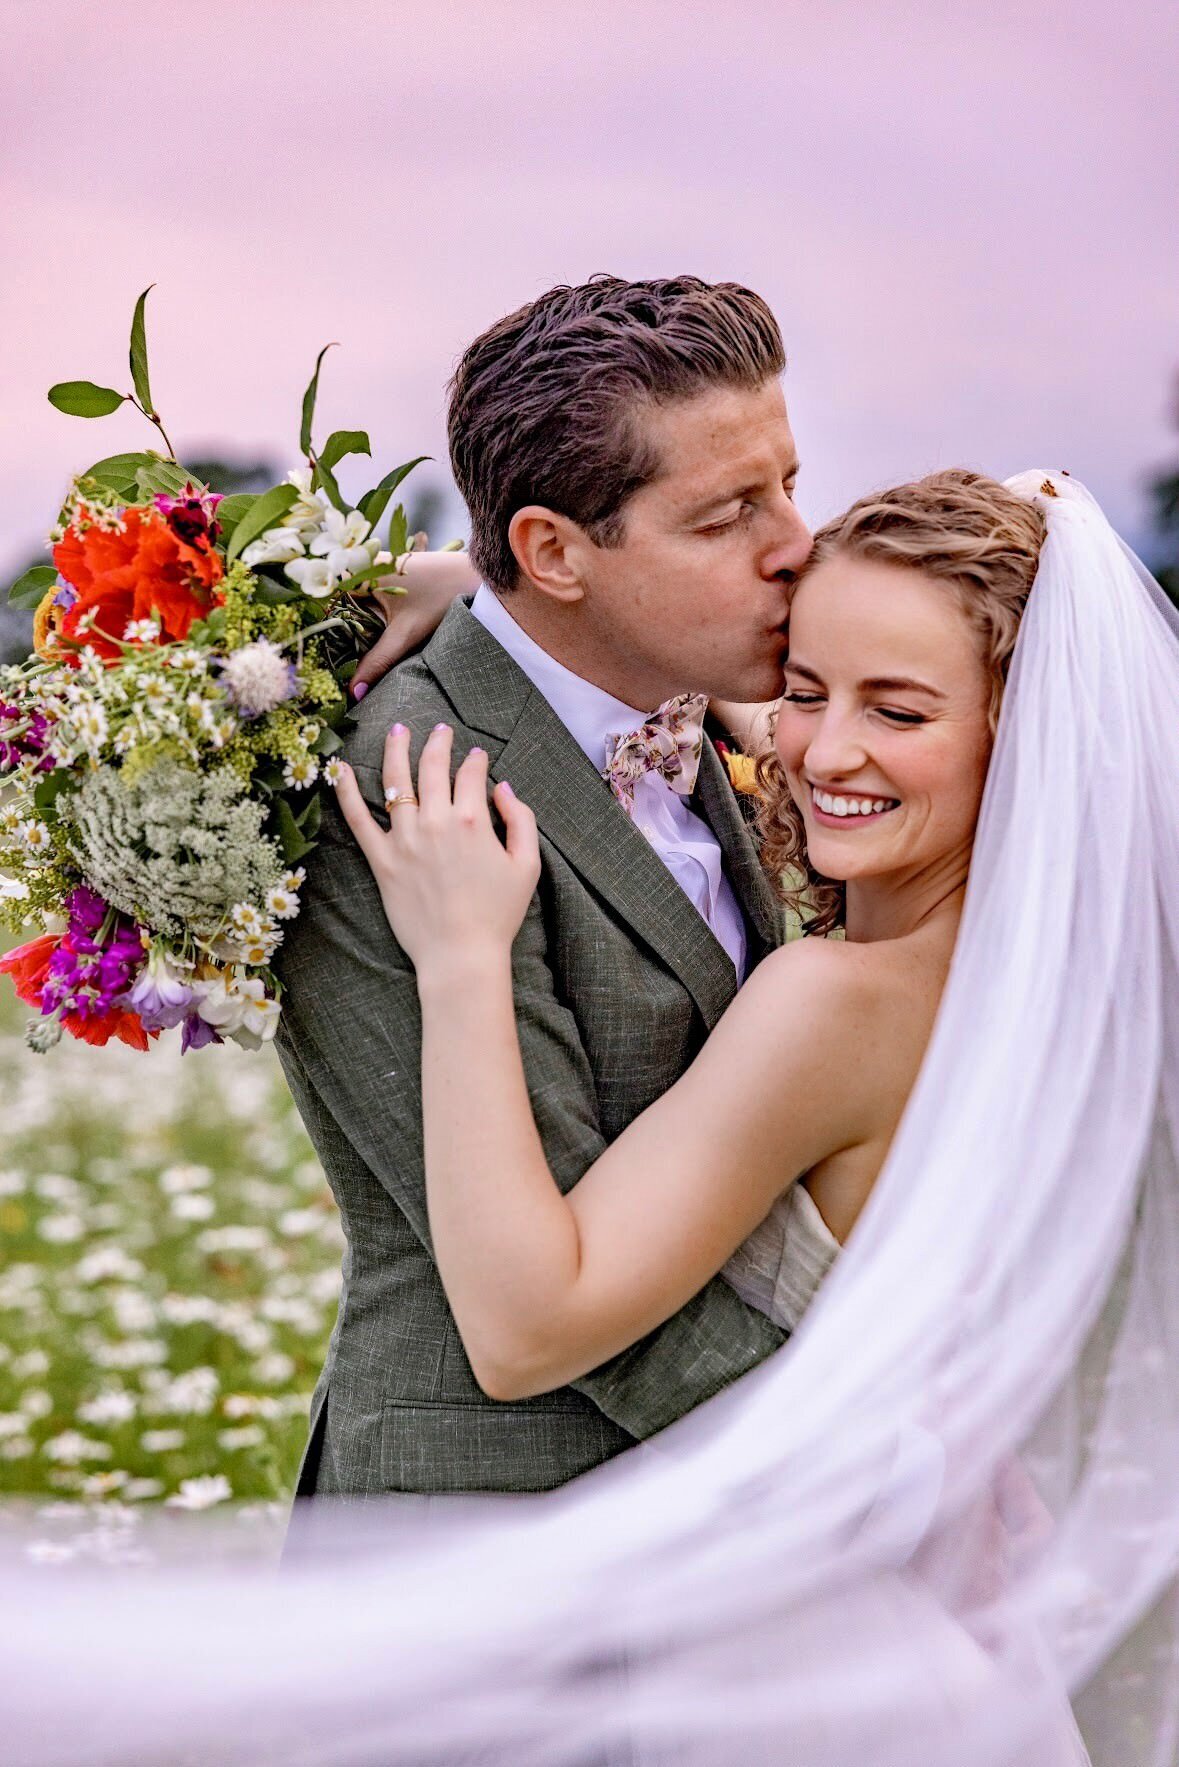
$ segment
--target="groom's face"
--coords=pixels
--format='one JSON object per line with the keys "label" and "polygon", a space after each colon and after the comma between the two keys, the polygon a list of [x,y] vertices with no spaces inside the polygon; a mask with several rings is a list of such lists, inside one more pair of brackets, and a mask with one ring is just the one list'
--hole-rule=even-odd
{"label": "groom's face", "polygon": [[586,612],[616,655],[628,657],[634,677],[632,704],[653,705],[681,691],[703,691],[719,698],[751,702],[776,698],[781,692],[789,591],[811,547],[811,536],[793,501],[799,464],[781,387],[776,378],[755,389],[718,388],[638,415],[661,464],[655,478],[626,501],[622,543],[583,552],[581,573],[586,593]]}

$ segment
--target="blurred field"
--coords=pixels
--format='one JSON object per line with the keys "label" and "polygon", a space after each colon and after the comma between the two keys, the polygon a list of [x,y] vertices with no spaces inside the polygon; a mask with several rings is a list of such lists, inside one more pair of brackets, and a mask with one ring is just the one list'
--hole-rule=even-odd
{"label": "blurred field", "polygon": [[163,1502],[194,1510],[230,1501],[265,1505],[288,1498],[305,1435],[307,1407],[335,1312],[342,1241],[335,1208],[272,1057],[211,1048],[181,1059],[175,1033],[145,1056],[113,1044],[103,1052],[66,1039],[47,1056],[33,1055],[22,1041],[27,1012],[0,977],[0,1503],[27,1495],[67,1512]]}

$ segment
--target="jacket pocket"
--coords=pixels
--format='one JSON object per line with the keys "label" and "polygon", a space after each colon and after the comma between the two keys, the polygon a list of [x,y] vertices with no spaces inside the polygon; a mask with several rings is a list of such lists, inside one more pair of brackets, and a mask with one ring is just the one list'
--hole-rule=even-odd
{"label": "jacket pocket", "polygon": [[632,1445],[630,1437],[599,1412],[568,1409],[540,1409],[533,1403],[521,1406],[493,1403],[454,1405],[391,1400],[382,1409],[380,1456],[381,1483],[385,1490],[442,1493],[547,1491]]}

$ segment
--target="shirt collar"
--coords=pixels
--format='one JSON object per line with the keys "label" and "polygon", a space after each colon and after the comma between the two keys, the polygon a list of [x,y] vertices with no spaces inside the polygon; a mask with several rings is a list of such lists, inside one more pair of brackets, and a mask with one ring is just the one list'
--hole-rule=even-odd
{"label": "shirt collar", "polygon": [[556,713],[597,770],[602,771],[612,739],[638,730],[650,714],[629,706],[573,672],[545,651],[512,617],[503,599],[486,585],[480,585],[469,610],[517,664]]}

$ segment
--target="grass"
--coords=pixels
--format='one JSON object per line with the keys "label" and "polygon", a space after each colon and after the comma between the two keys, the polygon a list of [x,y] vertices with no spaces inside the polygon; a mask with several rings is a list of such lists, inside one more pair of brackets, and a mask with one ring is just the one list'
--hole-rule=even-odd
{"label": "grass", "polygon": [[67,1039],[48,1055],[33,1055],[22,1041],[27,1012],[0,977],[0,1502],[29,1497],[64,1513],[169,1503],[193,1509],[228,1500],[266,1507],[289,1497],[305,1435],[308,1404],[335,1313],[342,1242],[336,1210],[271,1054],[212,1048],[181,1059],[175,1033],[143,1056],[116,1044],[99,1051]]}

